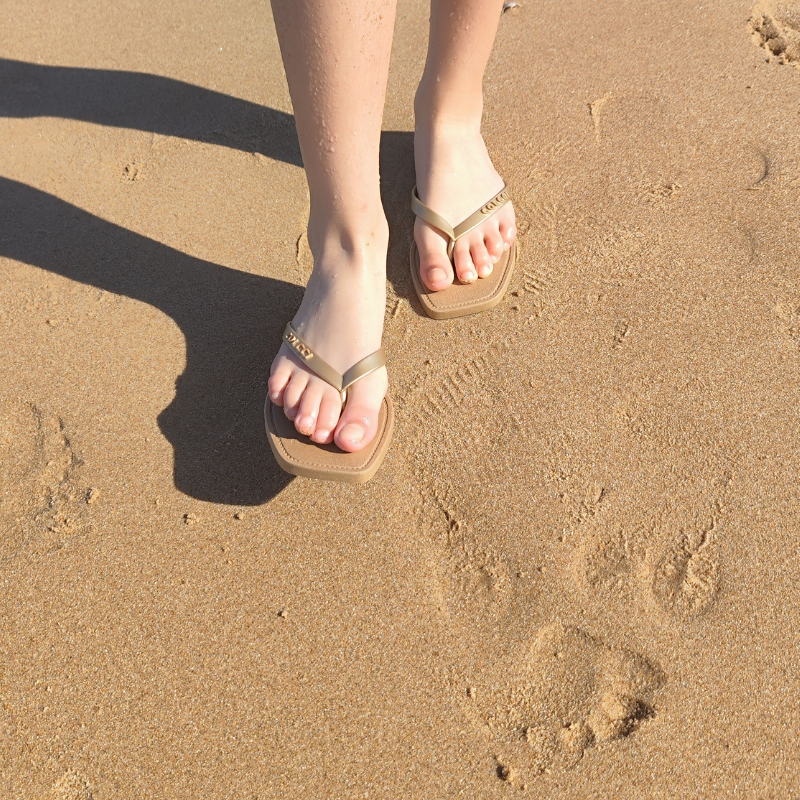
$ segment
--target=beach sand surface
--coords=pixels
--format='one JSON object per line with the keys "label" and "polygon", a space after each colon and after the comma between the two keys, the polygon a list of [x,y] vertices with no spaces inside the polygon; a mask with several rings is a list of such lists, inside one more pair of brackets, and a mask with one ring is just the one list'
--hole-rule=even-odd
{"label": "beach sand surface", "polygon": [[427,5],[400,0],[382,143],[382,190],[391,233],[385,341],[397,419],[393,445],[377,477],[362,487],[291,478],[273,463],[261,418],[269,365],[312,266],[304,229],[309,201],[276,37],[267,2],[55,4],[33,1],[0,12],[0,796],[9,800],[157,800],[317,798],[800,798],[800,4],[792,0],[681,2],[524,0],[504,14],[486,80],[485,139],[516,204],[520,251],[511,289],[499,307],[478,316],[439,322],[423,316],[408,273],[413,176],[413,92],[424,65]]}

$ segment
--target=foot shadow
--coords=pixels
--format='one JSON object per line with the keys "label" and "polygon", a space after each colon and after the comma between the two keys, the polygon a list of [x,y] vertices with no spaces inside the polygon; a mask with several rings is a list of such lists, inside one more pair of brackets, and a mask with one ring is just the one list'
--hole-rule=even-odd
{"label": "foot shadow", "polygon": [[197,499],[221,504],[260,505],[276,495],[292,479],[275,464],[266,441],[262,412],[269,366],[279,346],[283,325],[300,303],[303,289],[284,281],[253,275],[196,258],[102,219],[53,196],[16,181],[0,177],[0,256],[26,263],[82,283],[148,303],[174,319],[186,340],[186,368],[176,381],[175,399],[158,417],[159,427],[174,449],[174,478],[177,489]]}

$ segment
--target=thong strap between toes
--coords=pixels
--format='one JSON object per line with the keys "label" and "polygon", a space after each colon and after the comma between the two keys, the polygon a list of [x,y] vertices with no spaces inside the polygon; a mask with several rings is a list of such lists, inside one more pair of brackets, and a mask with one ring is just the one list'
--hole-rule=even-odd
{"label": "thong strap between toes", "polygon": [[339,391],[343,403],[345,402],[347,389],[358,380],[375,371],[386,364],[385,352],[383,347],[356,363],[343,374],[340,373],[317,354],[313,350],[297,333],[290,321],[286,326],[282,339],[291,347],[294,352],[309,369]]}
{"label": "thong strap between toes", "polygon": [[452,262],[454,246],[457,240],[480,224],[510,201],[510,196],[506,186],[490,200],[460,223],[454,227],[440,215],[421,202],[415,185],[412,191],[411,204],[412,210],[415,214],[447,236],[449,240],[448,245],[448,256]]}

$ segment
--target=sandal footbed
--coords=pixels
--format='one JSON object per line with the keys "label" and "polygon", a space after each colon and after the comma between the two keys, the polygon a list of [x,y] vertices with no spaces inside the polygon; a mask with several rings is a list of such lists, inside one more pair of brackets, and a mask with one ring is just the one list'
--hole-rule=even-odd
{"label": "sandal footbed", "polygon": [[511,247],[494,266],[492,273],[469,284],[461,284],[456,276],[452,285],[446,289],[436,292],[429,290],[422,281],[420,274],[420,260],[416,242],[412,240],[410,256],[411,274],[415,289],[427,315],[435,319],[448,319],[475,314],[493,307],[501,301],[508,287],[516,261],[517,243],[513,243]]}
{"label": "sandal footbed", "polygon": [[298,476],[349,483],[360,483],[368,481],[378,470],[388,449],[392,437],[394,424],[394,411],[391,399],[386,395],[381,406],[378,423],[378,429],[374,438],[364,449],[353,454],[341,450],[335,444],[325,445],[318,444],[296,430],[294,423],[285,416],[283,408],[275,405],[267,398],[264,411],[267,436],[271,448],[277,462],[286,472]]}

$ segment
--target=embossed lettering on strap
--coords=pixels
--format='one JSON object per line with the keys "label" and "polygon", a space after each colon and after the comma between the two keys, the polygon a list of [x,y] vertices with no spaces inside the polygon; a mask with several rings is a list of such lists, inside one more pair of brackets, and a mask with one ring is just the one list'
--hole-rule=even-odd
{"label": "embossed lettering on strap", "polygon": [[471,230],[479,225],[487,218],[493,214],[510,201],[510,196],[505,186],[502,191],[485,204],[477,211],[465,220],[455,227],[454,232],[456,240]]}
{"label": "embossed lettering on strap", "polygon": [[411,204],[413,212],[434,227],[440,230],[449,238],[448,249],[448,255],[451,259],[455,243],[458,239],[479,225],[486,219],[510,201],[510,195],[505,185],[501,191],[479,209],[460,223],[454,228],[448,221],[420,201],[415,186],[412,192]]}
{"label": "embossed lettering on strap", "polygon": [[291,323],[287,323],[283,336],[284,340],[309,369],[342,393],[355,382],[385,365],[386,361],[385,352],[383,347],[355,364],[342,375],[323,359],[315,353],[311,347],[297,334]]}

